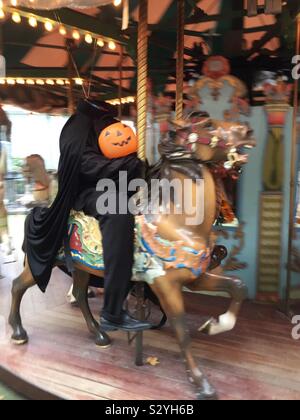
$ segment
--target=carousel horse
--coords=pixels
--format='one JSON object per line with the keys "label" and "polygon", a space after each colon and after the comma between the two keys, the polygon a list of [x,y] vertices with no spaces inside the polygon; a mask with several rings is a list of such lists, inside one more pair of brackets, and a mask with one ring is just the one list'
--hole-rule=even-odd
{"label": "carousel horse", "polygon": [[33,198],[35,203],[48,202],[49,198],[49,193],[50,181],[49,176],[46,170],[44,160],[39,154],[34,154],[29,156],[25,158],[25,163],[22,169],[23,173],[23,176],[29,180],[32,179],[34,182],[33,194]]}
{"label": "carousel horse", "polygon": [[4,204],[5,189],[4,186],[4,179],[6,172],[6,154],[3,149],[0,153],[0,244],[6,255],[11,255],[12,251],[13,251],[10,238],[8,234],[8,228],[7,211]]}
{"label": "carousel horse", "polygon": [[[8,233],[8,225],[7,212],[4,203],[5,189],[4,180],[7,170],[7,157],[5,149],[0,145],[0,242],[3,253],[7,257],[11,256],[14,250],[11,240]],[[5,140],[9,143],[11,140],[12,124],[2,107],[0,104],[0,118],[1,140]]]}
{"label": "carousel horse", "polygon": [[0,126],[4,128],[5,129],[5,133],[4,133],[6,141],[10,142],[11,141],[12,125],[12,124],[8,117],[6,113],[3,109],[1,105],[0,106]]}
{"label": "carousel horse", "polygon": [[[241,148],[255,145],[251,132],[247,126],[239,124],[225,124],[203,117],[196,120],[176,122],[174,128],[167,133],[160,146],[161,160],[150,172],[150,178],[174,180],[193,181],[188,193],[190,202],[196,205],[196,180],[202,180],[204,187],[204,221],[194,225],[187,224],[187,213],[177,214],[173,211],[168,214],[159,214],[155,220],[148,221],[147,216],[138,216],[136,223],[136,253],[133,280],[147,282],[158,298],[175,331],[185,364],[189,380],[196,386],[198,399],[217,399],[217,393],[197,364],[193,354],[191,340],[185,314],[183,287],[193,290],[228,293],[233,298],[229,310],[216,321],[211,320],[202,327],[203,332],[213,335],[228,331],[235,326],[241,305],[247,294],[247,289],[241,280],[209,272],[212,267],[211,256],[214,245],[214,237],[212,228],[219,213],[219,204],[215,168],[222,165],[229,160],[232,167],[246,162],[246,157],[242,153]],[[110,339],[92,315],[88,304],[87,295],[90,274],[95,274],[101,277],[104,271],[100,231],[96,221],[84,215],[73,212],[70,217],[69,226],[69,251],[75,267],[73,275],[74,285],[74,295],[90,330],[96,338],[96,343],[103,348],[110,346]],[[12,341],[17,344],[25,344],[28,340],[27,333],[23,327],[20,312],[20,304],[27,289],[36,285],[26,260],[23,273],[13,282],[12,293],[12,303],[9,322],[13,330]],[[57,259],[58,266],[67,255],[66,250],[62,250]],[[171,197],[170,206],[175,206]]]}
{"label": "carousel horse", "polygon": [[7,218],[7,214],[6,209],[4,205],[4,178],[6,171],[6,158],[5,153],[4,151],[0,151],[0,244],[2,241],[2,236],[4,231],[7,227],[7,221],[6,223]]}
{"label": "carousel horse", "polygon": [[[4,242],[3,241],[3,236],[7,234],[7,214],[6,209],[4,205],[4,179],[7,169],[7,159],[5,150],[0,146],[0,243]],[[4,127],[6,133],[5,138],[8,141],[10,141],[11,133],[11,123],[2,107],[0,105],[0,128]]]}

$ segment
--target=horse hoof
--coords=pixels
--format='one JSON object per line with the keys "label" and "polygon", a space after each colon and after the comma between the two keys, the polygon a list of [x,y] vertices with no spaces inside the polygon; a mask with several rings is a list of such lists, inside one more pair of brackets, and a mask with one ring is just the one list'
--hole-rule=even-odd
{"label": "horse hoof", "polygon": [[100,330],[97,334],[95,342],[96,345],[102,349],[106,349],[111,347],[112,343],[111,339],[110,338],[105,332],[101,331]]}
{"label": "horse hoof", "polygon": [[216,324],[216,320],[213,318],[209,318],[198,330],[198,331],[206,335],[210,335],[211,326],[215,324]]}
{"label": "horse hoof", "polygon": [[206,377],[204,377],[201,384],[201,388],[198,390],[197,395],[197,399],[201,401],[215,401],[219,400],[218,395],[214,387],[211,385]]}
{"label": "horse hoof", "polygon": [[200,392],[197,395],[197,400],[202,401],[218,401],[219,399],[217,392],[215,392],[211,395],[207,395]]}
{"label": "horse hoof", "polygon": [[28,338],[27,333],[23,333],[25,334],[13,334],[11,338],[11,342],[15,345],[19,346],[27,344],[29,339]]}

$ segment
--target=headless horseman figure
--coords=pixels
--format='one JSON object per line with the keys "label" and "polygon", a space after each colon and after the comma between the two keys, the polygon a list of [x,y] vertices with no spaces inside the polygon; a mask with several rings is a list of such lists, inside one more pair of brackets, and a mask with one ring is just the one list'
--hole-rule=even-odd
{"label": "headless horseman figure", "polygon": [[[83,101],[79,104],[76,114],[71,117],[62,131],[60,142],[61,155],[58,174],[59,182],[59,188],[57,198],[49,209],[35,208],[29,216],[26,223],[26,238],[25,247],[30,268],[35,279],[42,291],[46,290],[57,253],[61,245],[66,238],[68,216],[72,208],[94,217],[99,221],[103,240],[103,248],[105,268],[104,284],[105,288],[104,306],[101,316],[101,328],[106,331],[122,330],[127,331],[139,331],[151,328],[151,324],[133,319],[128,313],[123,310],[123,305],[129,291],[132,272],[134,252],[134,216],[127,211],[125,215],[119,211],[119,202],[117,202],[116,211],[110,213],[105,210],[102,214],[97,211],[97,201],[103,192],[99,192],[95,189],[99,180],[108,179],[114,181],[116,189],[107,192],[113,195],[112,199],[117,199],[119,195],[119,178],[120,172],[130,180],[142,177],[143,165],[136,155],[136,137],[130,128],[125,126],[115,119],[114,111],[106,104]],[[127,192],[123,192],[120,199],[127,204],[129,197]],[[108,148],[111,144],[113,151]],[[122,146],[126,146],[122,152]]]}

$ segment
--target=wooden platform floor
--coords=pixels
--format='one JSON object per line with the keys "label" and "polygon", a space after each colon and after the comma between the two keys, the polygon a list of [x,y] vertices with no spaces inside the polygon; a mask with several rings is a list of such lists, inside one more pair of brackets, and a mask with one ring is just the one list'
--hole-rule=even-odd
{"label": "wooden platform floor", "polygon": [[[21,262],[0,267],[5,277],[0,282],[0,365],[47,390],[69,399],[141,399],[145,400],[152,399],[194,399],[193,387],[187,382],[176,341],[169,326],[160,331],[146,332],[145,337],[145,357],[153,356],[159,358],[160,364],[154,367],[149,365],[137,368],[134,364],[134,349],[127,344],[127,336],[123,333],[113,333],[114,345],[110,350],[101,350],[95,346],[87,331],[79,309],[72,308],[66,300],[66,294],[71,281],[58,270],[54,270],[51,284],[46,295],[33,288],[25,297],[23,306],[24,322],[30,337],[30,343],[23,347],[14,347],[9,340],[10,330],[6,323],[10,302],[10,288],[12,278],[19,272]],[[245,303],[237,328],[233,332],[213,338],[205,337],[197,332],[202,316],[222,314],[227,304],[226,299],[187,294],[187,306],[189,323],[192,331],[194,352],[201,366],[217,389],[222,399],[248,399],[252,400],[275,399],[300,399],[300,341],[293,341],[291,337],[292,325],[278,313],[274,307]],[[100,297],[92,300],[93,311],[97,314],[101,306]]]}

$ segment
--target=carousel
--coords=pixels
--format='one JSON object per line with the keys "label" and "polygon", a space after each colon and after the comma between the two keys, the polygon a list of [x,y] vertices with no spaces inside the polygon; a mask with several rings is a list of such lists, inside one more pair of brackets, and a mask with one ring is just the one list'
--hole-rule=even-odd
{"label": "carousel", "polygon": [[[86,0],[3,0],[0,9],[0,247],[0,398],[84,400],[300,400],[300,234],[300,150],[299,146],[300,8],[298,0],[283,1],[279,0],[188,0]],[[126,310],[140,325],[151,326],[132,331],[109,327],[100,312],[106,297],[109,235],[95,216],[75,203],[74,195],[82,173],[84,150],[95,130],[101,152],[110,162],[133,158],[144,164],[135,205],[132,278],[125,304]],[[16,162],[16,139],[28,142],[34,127],[15,128],[23,122],[13,114],[17,106],[29,115],[46,115],[66,123],[61,133],[59,172],[47,170],[48,156],[40,154],[40,144],[46,136],[42,131],[34,151],[23,157],[19,172],[25,186],[21,199],[12,194],[12,162]],[[179,181],[182,188],[163,198],[165,181],[173,186]],[[87,110],[101,121],[98,138],[97,124],[82,114]],[[122,266],[126,267],[127,250],[123,248],[118,257]],[[158,202],[155,211],[145,203],[150,197]],[[156,180],[161,188],[154,193]]]}

